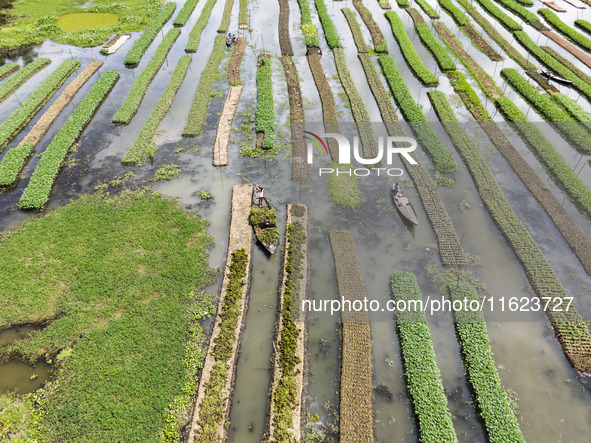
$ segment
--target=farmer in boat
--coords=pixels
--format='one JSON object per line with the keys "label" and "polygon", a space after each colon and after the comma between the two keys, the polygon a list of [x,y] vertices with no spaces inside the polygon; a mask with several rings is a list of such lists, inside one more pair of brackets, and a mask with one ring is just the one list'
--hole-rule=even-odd
{"label": "farmer in boat", "polygon": [[395,195],[401,192],[401,187],[399,183],[396,183],[394,186],[393,190],[394,190]]}
{"label": "farmer in boat", "polygon": [[264,189],[257,185],[255,191],[255,201],[257,205],[262,207],[265,199],[265,193]]}
{"label": "farmer in boat", "polygon": [[228,34],[226,40],[226,46],[228,47],[237,40],[235,34],[229,33]]}

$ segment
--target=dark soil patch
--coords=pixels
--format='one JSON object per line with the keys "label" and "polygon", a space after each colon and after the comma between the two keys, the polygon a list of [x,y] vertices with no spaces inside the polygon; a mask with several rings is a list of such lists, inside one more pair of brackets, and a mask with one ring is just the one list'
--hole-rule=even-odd
{"label": "dark soil patch", "polygon": [[289,14],[290,12],[288,0],[279,0],[279,4],[280,8],[278,25],[279,41],[281,50],[281,54],[285,56],[292,56],[294,55],[290,37],[289,26]]}
{"label": "dark soil patch", "polygon": [[411,16],[413,20],[415,25],[419,23],[424,23],[424,20],[420,13],[414,8],[407,8],[406,10]]}
{"label": "dark soil patch", "polygon": [[353,0],[353,5],[360,15],[362,20],[368,28],[375,48],[384,42],[384,37],[379,27],[375,21],[371,13],[364,5],[361,0]]}
{"label": "dark soil patch", "polygon": [[463,26],[462,28],[480,50],[486,54],[491,60],[496,61],[500,61],[504,59],[502,55],[495,51],[483,38],[470,24]]}
{"label": "dark soil patch", "polygon": [[227,73],[228,85],[237,85],[241,83],[240,72],[240,67],[244,50],[245,49],[246,41],[245,37],[237,37],[235,47],[229,62]]}

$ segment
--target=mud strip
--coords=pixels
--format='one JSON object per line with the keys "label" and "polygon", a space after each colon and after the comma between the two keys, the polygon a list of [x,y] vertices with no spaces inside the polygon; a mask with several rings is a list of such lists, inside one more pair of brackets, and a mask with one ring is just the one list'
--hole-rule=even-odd
{"label": "mud strip", "polygon": [[583,81],[591,85],[591,77],[578,68],[572,63],[557,52],[554,48],[547,46],[540,46],[541,48],[570,70],[579,78]]}
{"label": "mud strip", "polygon": [[[250,215],[252,195],[252,185],[235,185],[233,189],[229,238],[227,258],[218,306],[222,307],[229,281],[228,276],[233,253],[241,249],[245,251],[248,257],[246,272],[246,280],[250,280],[251,251],[253,238],[253,232],[248,220]],[[193,415],[189,428],[188,443],[199,441],[199,407],[205,395],[205,386],[210,379],[215,362],[212,352],[216,339],[221,331],[220,325],[221,321],[220,311],[216,315],[214,324],[206,357],[199,382]],[[218,428],[218,441],[225,441],[226,433],[226,421],[230,407],[231,391],[235,375],[236,363],[240,336],[242,329],[243,318],[246,310],[246,297],[249,287],[247,283],[242,290],[242,301],[241,311],[238,317],[237,326],[234,332],[234,341],[232,347],[233,351],[232,356],[226,364],[229,374],[223,393],[224,413],[220,420]]]}
{"label": "mud strip", "polygon": [[384,42],[384,37],[379,27],[375,21],[371,13],[365,6],[361,0],[353,0],[353,5],[360,15],[361,19],[369,30],[374,46],[374,48],[377,47]]}
{"label": "mud strip", "polygon": [[[342,312],[342,353],[340,395],[340,440],[344,442],[374,442],[373,421],[373,401],[372,356],[370,328],[368,314],[362,310],[358,312]],[[351,302],[362,301],[366,295],[363,280],[357,259],[354,237],[349,231],[331,231],[329,236],[335,267],[339,298],[343,298]]]}
{"label": "mud strip", "polygon": [[290,108],[290,128],[292,144],[292,180],[297,181],[305,181],[309,180],[309,167],[306,159],[307,155],[307,149],[303,134],[305,127],[305,118],[298,74],[294,63],[290,56],[282,56],[280,59],[284,68],[286,77]]}
{"label": "mud strip", "polygon": [[591,57],[581,50],[574,45],[570,43],[556,33],[552,31],[546,31],[541,33],[562,47],[578,59],[587,66],[591,68]]}
{"label": "mud strip", "polygon": [[[306,324],[303,318],[299,318],[293,322],[298,333],[295,355],[300,360],[294,369],[294,375],[296,397],[294,400],[295,408],[292,413],[292,424],[287,430],[293,437],[296,442],[301,442],[302,403],[304,380]],[[292,306],[306,299],[307,289],[308,263],[307,253],[308,249],[308,208],[304,205],[289,205],[287,207],[286,234],[291,223],[300,223],[305,234],[305,240],[301,247],[302,255],[299,294],[292,294]],[[271,398],[269,415],[268,419],[269,423],[267,434],[269,442],[275,440],[275,429],[273,421],[276,408],[274,395],[282,375],[281,368],[277,353],[274,353],[271,389]],[[279,313],[277,333],[275,339],[275,348],[279,349],[283,327],[283,320],[281,316],[283,311],[285,287],[288,275],[287,265],[289,242],[286,241],[283,258],[282,275],[279,299]]]}
{"label": "mud strip", "polygon": [[228,163],[228,151],[229,141],[233,119],[234,118],[238,103],[243,88],[242,84],[230,87],[218,124],[215,142],[213,148],[213,159],[212,164],[215,166],[226,166]]}
{"label": "mud strip", "polygon": [[478,109],[472,103],[469,97],[465,92],[459,91],[458,93],[468,108],[500,153],[507,161],[515,173],[549,216],[588,274],[591,275],[591,243],[579,226],[575,223],[555,196],[547,187],[529,164],[525,161],[499,128],[496,123],[484,120]]}
{"label": "mud strip", "polygon": [[67,86],[56,100],[39,119],[35,125],[18,145],[16,149],[20,148],[25,142],[30,142],[36,145],[42,138],[49,129],[52,124],[70,102],[76,93],[97,70],[102,66],[103,62],[99,61],[94,61],[89,63],[87,67]]}
{"label": "mud strip", "polygon": [[280,44],[281,54],[285,56],[294,56],[290,35],[289,26],[289,18],[290,10],[288,0],[279,0],[279,6],[280,8],[278,26],[279,42]]}
{"label": "mud strip", "polygon": [[495,51],[483,38],[470,24],[463,26],[462,28],[468,35],[477,47],[481,49],[491,60],[496,61],[500,61],[504,59],[502,55]]}
{"label": "mud strip", "polygon": [[415,25],[420,23],[424,23],[425,22],[419,11],[414,8],[407,8],[406,10],[410,15],[412,18]]}
{"label": "mud strip", "polygon": [[229,62],[227,70],[227,78],[229,86],[233,86],[241,84],[240,67],[246,43],[246,37],[238,37],[236,40],[235,47]]}
{"label": "mud strip", "polygon": [[468,54],[454,37],[448,30],[442,22],[433,22],[433,26],[444,40],[454,51],[457,55],[470,69],[478,79],[478,81],[487,96],[494,100],[501,97],[501,92],[491,78],[475,60]]}

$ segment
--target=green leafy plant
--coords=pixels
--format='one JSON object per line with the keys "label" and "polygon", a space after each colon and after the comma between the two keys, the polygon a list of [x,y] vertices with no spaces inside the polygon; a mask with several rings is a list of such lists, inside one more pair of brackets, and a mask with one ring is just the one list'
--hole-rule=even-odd
{"label": "green leafy plant", "polygon": [[3,80],[10,75],[20,69],[20,65],[17,63],[5,63],[4,65],[0,66],[0,80]]}
{"label": "green leafy plant", "polygon": [[166,181],[171,180],[181,174],[181,169],[179,165],[173,164],[168,164],[170,165],[165,165],[159,168],[155,173],[154,177],[149,181]]}
{"label": "green leafy plant", "polygon": [[199,45],[202,32],[205,27],[209,21],[210,16],[213,8],[217,0],[207,0],[201,11],[199,18],[190,32],[185,50],[185,52],[190,53],[196,52]]}
{"label": "green leafy plant", "polygon": [[425,0],[415,0],[415,1],[420,7],[428,16],[429,18],[434,19],[439,19],[440,17],[439,15],[433,7]]}
{"label": "green leafy plant", "polygon": [[21,209],[42,209],[48,201],[54,182],[57,177],[69,150],[73,147],[83,131],[111,90],[115,83],[119,78],[119,74],[115,69],[103,73],[99,79],[87,94],[54,137],[49,145],[45,150],[27,186],[20,199],[18,204]]}
{"label": "green leafy plant", "polygon": [[226,0],[222,16],[222,19],[219,27],[217,31],[219,33],[226,33],[230,24],[232,10],[234,2],[234,0]]}
{"label": "green leafy plant", "polygon": [[457,7],[453,4],[451,0],[438,0],[439,5],[451,16],[456,24],[460,27],[464,26],[469,23],[469,21],[465,14]]}
{"label": "green leafy plant", "polygon": [[458,442],[453,426],[451,415],[447,407],[447,401],[437,363],[430,332],[425,313],[411,304],[421,300],[421,295],[415,275],[409,272],[397,271],[392,275],[391,282],[392,297],[395,302],[407,302],[410,309],[397,311],[397,324],[408,391],[411,399],[418,424],[420,441],[437,443],[442,442]]}
{"label": "green leafy plant", "polygon": [[499,8],[493,4],[491,0],[476,0],[479,5],[484,9],[502,25],[508,30],[512,32],[515,31],[521,31],[522,29],[521,25],[520,25]]}
{"label": "green leafy plant", "polygon": [[280,230],[276,227],[269,228],[265,228],[256,233],[256,237],[258,241],[265,245],[272,245],[277,243],[279,239],[280,235]]}
{"label": "green leafy plant", "polygon": [[316,27],[312,22],[310,5],[308,0],[298,0],[298,4],[301,12],[301,28],[304,35],[304,42],[307,47],[320,47],[320,44],[318,36]]}
{"label": "green leafy plant", "polygon": [[520,5],[514,0],[496,0],[494,1],[500,4],[505,8],[512,12],[519,17],[525,22],[531,25],[538,23],[541,24],[539,18],[532,12]]}
{"label": "green leafy plant", "polygon": [[428,155],[433,163],[435,169],[441,172],[452,172],[457,169],[457,165],[453,157],[444,144],[434,131],[421,109],[412,97],[397,66],[393,58],[389,56],[380,56],[378,60],[393,96],[405,118],[409,123],[414,132],[418,142]]}
{"label": "green leafy plant", "polygon": [[551,99],[557,103],[561,107],[577,121],[580,122],[591,134],[591,115],[580,105],[574,100],[568,96],[561,93],[551,94]]}
{"label": "green leafy plant", "polygon": [[206,191],[198,190],[196,192],[199,197],[203,200],[210,200],[214,198],[214,196]]}
{"label": "green leafy plant", "polygon": [[23,103],[0,124],[0,153],[10,142],[33,118],[57,91],[64,83],[71,73],[80,67],[80,61],[75,59],[66,60],[39,86],[27,98]]}
{"label": "green leafy plant", "polygon": [[591,135],[575,122],[575,121],[569,114],[558,108],[549,96],[541,93],[522,76],[515,70],[511,68],[506,68],[501,71],[501,76],[547,121],[553,126],[568,140],[571,145],[580,150],[587,153],[591,153]]}
{"label": "green leafy plant", "polygon": [[324,0],[314,0],[315,4],[321,23],[328,46],[332,49],[339,48],[343,48],[339,38],[337,30],[334,24],[331,19],[325,4]]}
{"label": "green leafy plant", "polygon": [[[482,312],[478,311],[454,311],[456,333],[461,349],[468,380],[473,390],[479,413],[490,441],[495,442],[525,442],[514,414],[508,402],[507,396],[503,388],[496,368],[492,351],[490,347],[486,326]],[[447,286],[448,296],[453,300],[480,300],[474,289],[470,284],[462,282],[458,284],[451,284]]]}
{"label": "green leafy plant", "polygon": [[126,99],[113,118],[113,123],[118,124],[128,124],[137,111],[144,97],[149,86],[156,75],[159,71],[173,45],[179,37],[181,30],[177,28],[173,28],[168,31],[161,43],[156,50],[150,61],[134,82],[128,93]]}
{"label": "green leafy plant", "polygon": [[187,121],[182,134],[185,137],[195,137],[200,134],[204,124],[211,92],[216,76],[219,72],[219,66],[225,53],[225,43],[226,39],[224,35],[216,36],[210,56],[206,65],[202,72],[189,113]]}
{"label": "green leafy plant", "polygon": [[591,35],[591,23],[585,20],[581,19],[577,19],[574,23],[575,25],[587,33]]}
{"label": "green leafy plant", "polygon": [[166,88],[147,119],[134,143],[122,158],[121,162],[125,165],[139,165],[144,154],[150,148],[152,138],[160,122],[164,117],[168,111],[175,97],[178,90],[182,84],[191,61],[191,56],[182,56],[179,61]]}
{"label": "green leafy plant", "polygon": [[272,149],[275,143],[275,110],[273,96],[272,71],[271,60],[266,57],[261,57],[256,76],[257,92],[256,123],[256,131],[265,134],[261,146],[264,149]]}
{"label": "green leafy plant", "polygon": [[567,37],[571,41],[587,51],[591,51],[591,40],[578,32],[565,23],[552,11],[546,8],[540,8],[537,12],[556,30]]}
{"label": "green leafy plant", "polygon": [[[410,7],[410,0],[396,0],[399,7],[403,9]],[[382,1],[378,1],[381,3],[382,3]],[[383,2],[386,3],[388,2]]]}
{"label": "green leafy plant", "polygon": [[345,16],[351,30],[355,44],[357,48],[359,53],[368,53],[368,48],[360,26],[355,17],[353,11],[347,8],[340,9]]}
{"label": "green leafy plant", "polygon": [[427,23],[416,23],[415,26],[417,33],[427,49],[432,53],[442,71],[455,70],[455,64],[444,46],[436,40]]}
{"label": "green leafy plant", "polygon": [[162,11],[148,26],[139,38],[137,39],[125,58],[124,63],[127,66],[133,66],[138,65],[146,51],[158,33],[164,25],[171,17],[176,7],[176,3],[170,2],[164,6]]}
{"label": "green leafy plant", "polygon": [[385,39],[379,27],[375,21],[370,11],[365,6],[361,0],[353,0],[353,4],[365,24],[369,30],[374,45],[374,49],[376,53],[387,53],[388,51],[387,41]]}
{"label": "green leafy plant", "polygon": [[182,8],[174,19],[173,24],[176,27],[183,27],[186,23],[192,14],[199,0],[186,0]]}
{"label": "green leafy plant", "polygon": [[276,225],[277,219],[277,214],[275,210],[269,207],[261,208],[257,206],[252,206],[251,211],[249,219],[251,224],[258,227],[263,228],[270,226],[272,227]]}
{"label": "green leafy plant", "polygon": [[249,17],[248,16],[248,0],[240,0],[239,5],[239,26],[247,26]]}
{"label": "green leafy plant", "polygon": [[38,58],[26,65],[0,85],[0,103],[4,101],[9,96],[15,92],[19,87],[35,74],[52,62],[49,58]]}
{"label": "green leafy plant", "polygon": [[385,14],[390,21],[393,33],[399,44],[404,57],[409,67],[423,84],[429,86],[435,86],[439,83],[437,78],[432,72],[427,69],[422,60],[416,51],[412,43],[405,30],[404,25],[398,14],[393,11],[387,11]]}

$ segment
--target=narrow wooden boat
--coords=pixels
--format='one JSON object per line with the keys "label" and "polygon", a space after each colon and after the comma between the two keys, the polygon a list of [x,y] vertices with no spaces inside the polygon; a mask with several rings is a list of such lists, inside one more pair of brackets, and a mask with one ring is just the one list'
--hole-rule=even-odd
{"label": "narrow wooden boat", "polygon": [[570,84],[573,82],[572,81],[562,77],[542,67],[540,69],[541,73],[550,79],[566,84]]}
{"label": "narrow wooden boat", "polygon": [[397,208],[403,219],[415,225],[418,225],[418,218],[416,213],[413,207],[408,198],[402,191],[400,187],[395,185],[391,191],[393,200]]}
{"label": "narrow wooden boat", "polygon": [[253,227],[254,232],[258,242],[262,244],[267,251],[271,254],[275,252],[279,243],[280,235],[280,231],[276,226],[277,216],[276,212],[273,208],[266,196],[266,191],[260,186],[256,184],[253,188],[250,222]]}

